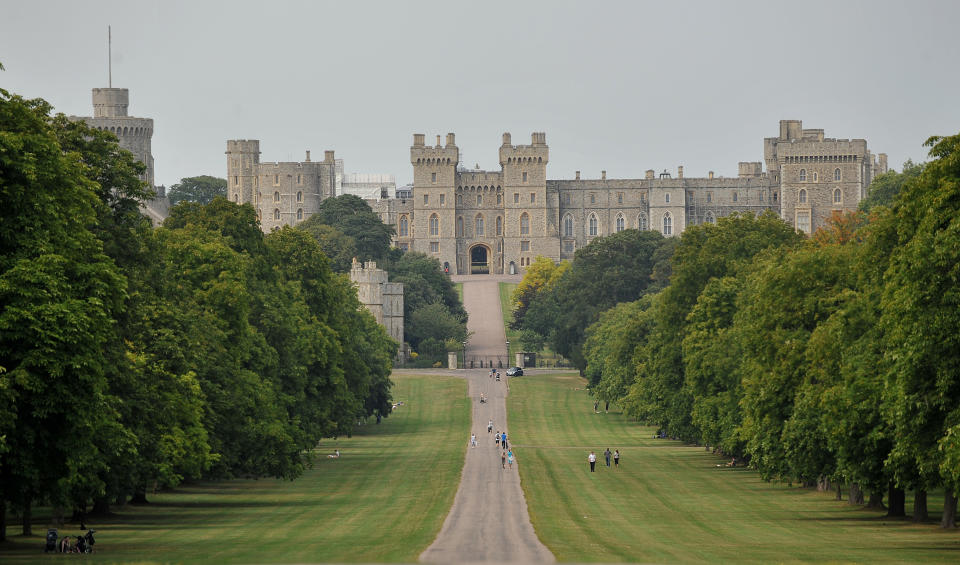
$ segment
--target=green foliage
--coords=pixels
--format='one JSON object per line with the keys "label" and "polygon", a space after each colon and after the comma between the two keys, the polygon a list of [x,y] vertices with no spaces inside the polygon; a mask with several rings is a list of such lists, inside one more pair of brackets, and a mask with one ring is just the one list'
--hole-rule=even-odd
{"label": "green foliage", "polygon": [[332,226],[309,221],[303,223],[300,227],[312,235],[330,261],[331,270],[338,273],[347,273],[351,268],[353,259],[358,257],[356,240]]}
{"label": "green foliage", "polygon": [[172,206],[182,202],[193,202],[199,204],[208,204],[218,197],[226,197],[227,191],[227,179],[205,175],[182,178],[180,182],[173,185],[166,194]]}
{"label": "green foliage", "polygon": [[[559,280],[564,273],[570,268],[570,262],[565,260],[557,264],[547,257],[537,256],[522,278],[511,296],[513,319],[509,326],[514,329],[519,329],[523,327],[523,321],[527,310],[537,295]],[[539,351],[539,347],[530,351]]]}
{"label": "green foliage", "polygon": [[909,159],[904,163],[902,172],[898,173],[892,170],[877,176],[871,182],[867,189],[867,195],[858,205],[859,210],[867,212],[878,206],[890,206],[908,181],[920,176],[926,164],[915,164]]}
{"label": "green foliage", "polygon": [[[388,264],[390,280],[404,284],[404,302],[405,338],[413,349],[435,361],[444,356],[447,349],[443,344],[448,340],[455,340],[458,344],[466,338],[466,326],[467,314],[463,308],[461,300],[448,275],[444,273],[438,260],[422,253],[408,252]],[[424,348],[423,340],[430,340]]]}
{"label": "green foliage", "polygon": [[390,244],[395,231],[392,225],[385,225],[367,203],[355,195],[342,195],[323,200],[315,214],[302,224],[303,229],[311,230],[318,224],[330,226],[354,240],[356,248],[357,259],[361,261],[384,261],[390,258]]}

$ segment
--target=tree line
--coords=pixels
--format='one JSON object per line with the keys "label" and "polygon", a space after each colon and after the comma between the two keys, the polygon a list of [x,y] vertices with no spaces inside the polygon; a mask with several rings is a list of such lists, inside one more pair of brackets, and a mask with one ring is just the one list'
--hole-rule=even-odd
{"label": "tree line", "polygon": [[[852,502],[887,508],[889,516],[906,516],[905,491],[914,491],[913,520],[926,520],[928,491],[944,490],[942,527],[954,527],[960,476],[960,136],[930,138],[930,162],[877,176],[858,212],[839,216],[808,238],[798,233],[772,213],[735,215],[686,229],[676,241],[664,277],[653,276],[649,265],[661,247],[640,249],[628,259],[647,280],[628,282],[632,290],[613,297],[602,294],[621,277],[614,262],[600,264],[574,284],[578,263],[597,244],[608,248],[607,240],[637,236],[619,234],[596,240],[579,252],[570,269],[530,299],[521,326],[544,332],[559,346],[566,342],[599,399],[618,403],[629,416],[658,427],[667,436],[702,445],[748,463],[766,479],[836,490],[838,499],[845,484]],[[552,330],[532,317],[538,309],[549,309],[558,317]]]}
{"label": "tree line", "polygon": [[21,517],[25,534],[29,534],[32,509],[40,504],[52,506],[56,515],[108,510],[110,504],[145,501],[149,493],[191,478],[296,477],[310,464],[311,451],[321,438],[350,434],[360,417],[389,415],[392,407],[389,374],[397,345],[361,306],[347,277],[335,273],[318,240],[305,230],[286,228],[264,236],[252,208],[218,198],[206,205],[188,201],[175,206],[162,226],[156,229],[139,213],[139,203],[154,196],[139,177],[145,169],[129,152],[119,149],[115,136],[54,114],[45,100],[24,98],[0,89],[0,328],[0,540],[5,538],[8,509]]}

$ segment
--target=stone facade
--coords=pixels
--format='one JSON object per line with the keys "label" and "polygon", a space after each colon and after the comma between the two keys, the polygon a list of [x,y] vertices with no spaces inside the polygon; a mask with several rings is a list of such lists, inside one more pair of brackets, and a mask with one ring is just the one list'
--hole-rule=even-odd
{"label": "stone facade", "polygon": [[701,224],[737,212],[775,211],[790,225],[809,233],[824,225],[832,214],[855,210],[873,176],[886,171],[886,156],[880,153],[878,162],[869,151],[865,140],[827,139],[821,130],[803,129],[800,120],[783,120],[777,137],[764,139],[765,173],[762,162],[740,162],[737,178],[716,177],[712,172],[705,178],[684,178],[682,166],[675,173],[647,171],[643,179],[607,179],[604,171],[599,179],[581,179],[579,171],[573,180],[548,180],[545,172],[550,153],[543,132],[532,133],[530,145],[512,145],[510,133],[505,133],[499,151],[501,171],[470,170],[459,166],[460,154],[452,132],[432,146],[426,144],[424,134],[415,134],[410,153],[415,175],[411,197],[370,202],[386,222],[396,225],[395,245],[402,249],[419,251],[437,258],[449,273],[522,273],[538,254],[555,260],[572,259],[576,250],[594,238],[630,228],[659,231],[666,236],[680,235],[687,226]]}
{"label": "stone facade", "polygon": [[284,225],[296,225],[315,213],[323,199],[336,196],[336,162],[333,151],[326,151],[323,161],[311,161],[308,150],[304,162],[260,162],[259,140],[228,140],[227,145],[227,199],[237,203],[251,203],[255,209],[263,231],[267,233]]}
{"label": "stone facade", "polygon": [[361,303],[372,313],[379,324],[385,327],[389,336],[401,345],[397,355],[401,360],[405,359],[404,336],[404,316],[403,287],[402,283],[388,283],[388,274],[385,270],[377,268],[376,263],[372,262],[361,263],[354,259],[350,273],[350,279],[357,287],[358,297]]}

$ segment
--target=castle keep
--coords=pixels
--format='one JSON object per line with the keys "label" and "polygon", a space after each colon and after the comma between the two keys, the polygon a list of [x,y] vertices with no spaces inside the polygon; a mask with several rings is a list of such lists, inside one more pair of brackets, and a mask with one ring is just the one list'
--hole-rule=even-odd
{"label": "castle keep", "polygon": [[764,162],[740,162],[737,178],[716,177],[712,172],[705,178],[684,178],[682,166],[675,173],[647,171],[642,179],[616,179],[582,179],[578,170],[573,180],[549,180],[545,174],[550,152],[543,132],[533,132],[530,145],[513,145],[510,133],[504,133],[499,152],[500,171],[469,170],[461,166],[454,134],[448,133],[444,143],[438,135],[435,145],[427,145],[423,134],[415,134],[410,152],[414,173],[412,197],[384,201],[374,204],[384,221],[396,225],[395,244],[402,249],[418,251],[436,257],[449,273],[522,273],[538,254],[556,260],[572,259],[576,250],[594,238],[630,228],[658,231],[667,237],[679,234],[689,225],[715,223],[717,218],[737,212],[759,213],[770,209],[795,228],[811,234],[833,215],[855,210],[873,177],[887,170],[886,155],[880,153],[878,162],[867,148],[866,140],[825,138],[822,129],[803,129],[799,120],[783,120],[778,136],[764,139]]}

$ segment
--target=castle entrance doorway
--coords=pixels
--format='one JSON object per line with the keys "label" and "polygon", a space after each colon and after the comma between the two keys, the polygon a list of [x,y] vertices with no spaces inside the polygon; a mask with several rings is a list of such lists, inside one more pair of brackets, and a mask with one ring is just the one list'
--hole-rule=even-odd
{"label": "castle entrance doorway", "polygon": [[489,258],[491,254],[489,249],[483,245],[475,245],[470,251],[470,274],[490,274],[490,269]]}

